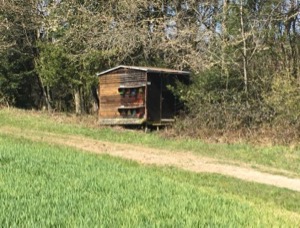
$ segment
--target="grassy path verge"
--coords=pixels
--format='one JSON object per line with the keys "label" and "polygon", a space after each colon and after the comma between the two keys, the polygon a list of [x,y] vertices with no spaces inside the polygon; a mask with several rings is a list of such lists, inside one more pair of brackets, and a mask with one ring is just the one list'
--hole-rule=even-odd
{"label": "grassy path verge", "polygon": [[167,150],[174,152],[189,152],[201,157],[202,156],[215,159],[225,164],[231,164],[236,166],[249,167],[265,172],[292,177],[300,178],[300,147],[294,146],[289,147],[283,146],[258,146],[243,144],[210,144],[194,139],[168,139],[157,133],[146,134],[136,131],[130,131],[119,129],[103,128],[99,128],[96,122],[96,118],[86,119],[88,117],[77,117],[64,114],[50,114],[32,111],[26,111],[14,109],[0,109],[0,126],[11,128],[15,127],[24,130],[28,129],[40,132],[45,132],[57,134],[83,137],[91,139],[114,143],[130,144],[143,147]]}
{"label": "grassy path verge", "polygon": [[260,172],[248,167],[241,167],[223,164],[219,164],[218,160],[211,158],[195,155],[191,153],[171,152],[166,150],[152,149],[134,145],[116,143],[112,143],[90,139],[86,137],[63,135],[55,133],[50,133],[17,128],[0,127],[0,132],[3,134],[8,134],[15,137],[28,139],[40,142],[45,142],[51,144],[55,144],[67,146],[93,153],[102,154],[106,154],[139,162],[140,163],[149,165],[168,166],[172,166],[189,171],[199,173],[203,172],[208,173],[214,173],[229,176],[243,180],[265,184],[288,189],[300,192],[300,179]]}

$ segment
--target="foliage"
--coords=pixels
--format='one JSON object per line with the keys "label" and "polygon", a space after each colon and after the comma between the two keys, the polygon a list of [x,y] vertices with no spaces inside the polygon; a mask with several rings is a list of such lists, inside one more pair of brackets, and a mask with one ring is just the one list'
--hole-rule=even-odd
{"label": "foliage", "polygon": [[290,124],[298,124],[298,127],[300,127],[299,122],[300,124],[300,85],[299,80],[294,78],[286,77],[275,76],[272,83],[271,92],[266,96],[266,100],[269,104],[269,105],[273,107],[276,113],[277,121],[281,122],[281,121],[285,122],[288,120]]}
{"label": "foliage", "polygon": [[11,48],[5,53],[0,54],[1,63],[0,70],[0,90],[8,105],[15,105],[19,107],[26,108],[38,107],[40,100],[39,98],[40,94],[39,85],[37,80],[37,76],[33,67],[33,58],[28,53],[21,51],[16,48]]}
{"label": "foliage", "polygon": [[40,43],[39,47],[40,51],[39,59],[36,66],[37,71],[41,78],[43,82],[43,84],[47,89],[49,99],[49,103],[55,103],[50,105],[57,110],[65,111],[69,111],[69,107],[72,106],[72,98],[73,90],[72,92],[73,85],[80,83],[74,78],[75,70],[75,66],[67,55],[64,47],[59,45],[52,44],[48,44]]}
{"label": "foliage", "polygon": [[1,36],[0,53],[1,64],[0,69],[0,91],[6,98],[9,104],[24,108],[40,108],[40,86],[34,66],[34,60],[36,52],[35,42],[36,40],[35,32],[39,24],[38,15],[32,13],[32,8],[35,4],[34,1],[2,1],[0,4],[0,18],[2,19],[0,23],[0,31],[3,36]]}
{"label": "foliage", "polygon": [[[193,82],[192,86],[183,87],[180,92],[181,96],[187,103],[189,110],[187,117],[184,121],[185,129],[193,129],[197,137],[197,129],[209,128],[217,130],[221,129],[225,131],[246,128],[255,129],[268,124],[272,126],[276,125],[278,119],[291,123],[291,127],[297,131],[298,117],[299,111],[298,106],[299,82],[299,61],[294,59],[294,54],[299,53],[299,6],[293,1],[277,1],[275,5],[260,1],[242,1],[235,3],[228,1],[221,1],[224,3],[212,13],[212,19],[216,19],[219,27],[209,36],[210,41],[205,47],[201,46],[202,55],[200,62],[205,56],[206,66],[199,69],[193,77]],[[283,85],[294,85],[293,89],[275,89],[277,79],[284,81]],[[285,105],[279,105],[280,101],[284,101]],[[290,18],[287,22],[283,15]],[[287,108],[286,113],[281,112]],[[292,30],[287,30],[288,26]],[[288,96],[288,99],[282,98]],[[290,77],[283,76],[290,75]]]}

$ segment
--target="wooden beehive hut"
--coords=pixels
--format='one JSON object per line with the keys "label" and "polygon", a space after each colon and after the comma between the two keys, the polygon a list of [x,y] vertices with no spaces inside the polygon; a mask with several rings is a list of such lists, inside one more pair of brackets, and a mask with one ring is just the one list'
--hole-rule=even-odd
{"label": "wooden beehive hut", "polygon": [[150,125],[164,125],[172,123],[176,114],[180,108],[182,108],[178,100],[168,88],[175,85],[177,80],[182,81],[187,81],[190,73],[186,71],[179,71],[177,70],[149,67],[122,66],[122,65],[97,74],[99,78],[99,123],[102,125],[137,125],[141,124]]}

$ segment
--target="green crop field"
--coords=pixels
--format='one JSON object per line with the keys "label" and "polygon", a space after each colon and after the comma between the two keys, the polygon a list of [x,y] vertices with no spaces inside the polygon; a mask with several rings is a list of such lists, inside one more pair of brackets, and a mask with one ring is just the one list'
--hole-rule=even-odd
{"label": "green crop field", "polygon": [[[292,191],[265,185],[246,182],[219,175],[207,174],[196,174],[169,167],[144,166],[137,163],[123,160],[104,155],[89,154],[72,148],[34,141],[10,134],[1,129],[17,127],[27,129],[68,134],[83,135],[87,137],[127,143],[131,140],[135,143],[139,143],[133,136],[134,132],[116,132],[110,129],[93,129],[76,125],[60,123],[45,116],[13,110],[0,110],[0,226],[5,227],[151,227],[281,227],[300,227],[300,192]],[[169,148],[178,143],[171,140],[161,139],[155,134],[141,134],[142,141],[149,146],[154,146],[149,142],[157,140],[155,147]],[[278,165],[282,162],[278,155]],[[207,146],[202,142],[202,149]],[[297,169],[289,169],[297,173]],[[239,151],[236,146],[233,150]]]}
{"label": "green crop field", "polygon": [[[100,156],[82,153],[68,148],[48,145],[1,135],[0,140],[0,170],[1,174],[0,183],[0,221],[1,227],[24,226],[28,227],[45,226],[104,226],[108,227],[125,226],[177,226],[181,227],[198,226],[229,226],[233,227],[274,226],[299,226],[300,217],[298,208],[300,195],[293,192],[250,183],[246,184],[256,190],[255,196],[247,196],[247,189],[242,187],[239,191],[232,189],[245,184],[240,181],[215,175],[201,175],[191,174],[168,168],[161,169],[141,166],[132,162],[127,162],[105,156]],[[273,191],[274,197],[287,197],[286,207],[271,199],[263,199],[258,195],[261,188],[263,194],[272,194],[267,191]],[[234,186],[229,187],[228,192],[223,190],[229,183]],[[293,203],[293,197],[299,201]]]}

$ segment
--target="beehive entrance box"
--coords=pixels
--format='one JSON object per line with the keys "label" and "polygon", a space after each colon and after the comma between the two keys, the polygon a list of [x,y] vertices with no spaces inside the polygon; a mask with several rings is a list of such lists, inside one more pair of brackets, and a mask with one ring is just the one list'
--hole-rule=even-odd
{"label": "beehive entrance box", "polygon": [[172,123],[177,112],[181,107],[176,98],[168,88],[169,85],[174,86],[177,80],[186,81],[190,73],[185,71],[148,67],[119,66],[97,74],[99,78],[99,123],[102,125],[136,125],[140,124],[159,125],[164,125]]}

